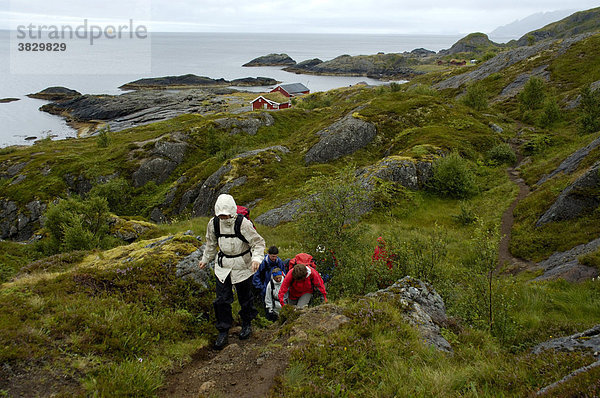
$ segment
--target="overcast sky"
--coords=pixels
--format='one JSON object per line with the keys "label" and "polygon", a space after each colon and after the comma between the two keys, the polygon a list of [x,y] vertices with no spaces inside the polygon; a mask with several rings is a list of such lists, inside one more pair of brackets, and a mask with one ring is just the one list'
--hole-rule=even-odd
{"label": "overcast sky", "polygon": [[0,0],[0,28],[7,29],[23,23],[46,24],[80,24],[85,17],[94,24],[119,23],[132,19],[141,24],[146,24],[151,31],[249,32],[326,33],[420,34],[461,34],[475,32],[489,32],[496,28],[535,13],[560,10],[585,10],[599,6],[598,1],[584,0],[499,0],[495,1],[457,0],[434,0],[406,1],[383,0],[377,1],[359,0],[143,0]]}

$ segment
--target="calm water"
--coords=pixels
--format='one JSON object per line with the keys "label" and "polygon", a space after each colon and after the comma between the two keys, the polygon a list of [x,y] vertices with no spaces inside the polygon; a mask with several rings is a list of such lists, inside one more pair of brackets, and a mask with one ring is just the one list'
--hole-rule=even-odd
{"label": "calm water", "polygon": [[[61,137],[74,136],[74,131],[67,126],[61,118],[47,114],[37,109],[47,101],[29,99],[24,95],[37,92],[51,86],[64,86],[86,94],[120,94],[119,86],[127,82],[141,78],[192,73],[198,75],[231,80],[236,78],[266,76],[286,83],[301,82],[313,91],[322,91],[366,81],[371,84],[381,84],[381,82],[363,77],[341,77],[298,75],[286,72],[277,67],[242,68],[241,65],[256,57],[270,53],[286,53],[298,62],[312,58],[327,60],[343,54],[354,55],[410,51],[421,47],[436,51],[449,47],[458,40],[460,36],[366,35],[301,34],[185,33],[155,33],[151,35],[151,74],[114,74],[108,73],[84,74],[10,74],[10,45],[9,32],[0,30],[0,98],[15,97],[21,100],[10,103],[0,103],[0,146],[25,143],[24,138],[28,136],[43,137],[49,133]],[[116,69],[128,71],[128,66],[136,65],[133,57],[114,57],[109,50],[101,56],[112,61]],[[44,72],[44,63],[39,61],[39,70]]]}

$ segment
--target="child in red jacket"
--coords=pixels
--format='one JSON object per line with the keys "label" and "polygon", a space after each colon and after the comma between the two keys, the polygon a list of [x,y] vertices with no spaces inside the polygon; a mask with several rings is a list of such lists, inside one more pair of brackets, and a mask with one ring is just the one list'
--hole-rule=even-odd
{"label": "child in red jacket", "polygon": [[325,302],[327,302],[325,286],[321,277],[315,269],[309,266],[302,264],[296,264],[292,270],[287,273],[279,291],[278,297],[282,306],[285,305],[284,300],[285,293],[289,291],[288,304],[301,308],[307,305],[313,297],[314,286],[322,293]]}

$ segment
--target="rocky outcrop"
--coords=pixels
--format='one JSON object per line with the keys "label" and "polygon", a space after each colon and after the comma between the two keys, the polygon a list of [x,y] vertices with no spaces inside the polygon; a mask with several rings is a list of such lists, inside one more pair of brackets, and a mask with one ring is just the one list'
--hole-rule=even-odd
{"label": "rocky outcrop", "polygon": [[264,77],[256,77],[258,78],[249,77],[237,79],[230,81],[222,78],[214,79],[204,76],[199,76],[192,74],[177,76],[171,76],[152,78],[145,78],[127,83],[119,87],[120,89],[127,90],[156,89],[165,89],[169,88],[174,89],[188,89],[210,87],[245,86],[270,86],[278,83],[275,79]]}
{"label": "rocky outcrop", "polygon": [[157,230],[156,225],[144,221],[128,220],[115,216],[113,216],[109,221],[110,232],[113,236],[126,242],[131,243],[137,240],[144,235]]}
{"label": "rocky outcrop", "polygon": [[198,263],[202,258],[205,247],[203,244],[199,249],[195,251],[180,261],[176,266],[176,276],[184,280],[191,280],[201,285],[204,289],[208,288],[209,282],[211,275],[211,270],[214,265],[213,263],[209,264],[206,268],[202,270],[198,267]]}
{"label": "rocky outcrop", "polygon": [[242,65],[244,67],[269,66],[284,66],[295,65],[296,61],[294,60],[288,55],[284,53],[280,54],[271,53],[267,55],[258,57]]}
{"label": "rocky outcrop", "polygon": [[600,146],[600,138],[597,138],[585,147],[578,150],[571,155],[560,164],[557,168],[547,175],[544,176],[535,184],[539,186],[555,176],[560,173],[569,174],[573,173],[579,166],[579,165],[589,154],[592,150]]}
{"label": "rocky outcrop", "polygon": [[536,68],[529,72],[520,75],[512,82],[503,89],[500,95],[500,99],[502,99],[514,96],[521,91],[527,82],[531,77],[539,77],[546,81],[550,81],[550,73],[547,69],[549,65],[543,65]]}
{"label": "rocky outcrop", "polygon": [[283,69],[289,72],[320,75],[364,76],[377,79],[382,78],[409,78],[425,73],[414,70],[412,67],[420,64],[419,57],[406,54],[394,54],[396,53],[384,54],[383,53],[372,55],[361,55],[357,56],[343,55],[324,62],[318,59],[307,60],[293,66]]}
{"label": "rocky outcrop", "polygon": [[559,278],[564,279],[570,282],[581,282],[598,276],[598,269],[581,264],[578,260],[579,256],[593,252],[600,247],[600,237],[588,243],[577,246],[567,251],[554,253],[547,259],[537,264],[545,271],[542,275],[534,279],[537,281],[558,279]]}
{"label": "rocky outcrop", "polygon": [[536,223],[537,227],[553,222],[573,219],[598,208],[600,204],[600,162],[598,162],[562,192],[554,203],[540,218]]}
{"label": "rocky outcrop", "polygon": [[372,186],[374,177],[382,180],[397,183],[407,188],[415,190],[423,189],[428,181],[433,176],[433,165],[434,157],[430,157],[429,159],[421,160],[397,156],[391,156],[383,159],[376,164],[372,166],[367,167],[361,171],[359,178],[368,186]]}
{"label": "rocky outcrop", "polygon": [[448,55],[452,55],[460,53],[464,53],[481,52],[489,48],[496,47],[501,47],[501,45],[494,42],[490,40],[486,34],[482,33],[472,33],[456,42],[450,49],[444,50],[439,51],[438,55],[443,56]]}
{"label": "rocky outcrop", "polygon": [[[579,107],[582,98],[581,95],[576,95],[578,96],[574,99],[566,103],[565,108],[566,109],[570,110]],[[590,84],[590,90],[593,92],[599,89],[600,89],[600,80],[599,80]]]}
{"label": "rocky outcrop", "polygon": [[173,203],[180,185],[186,182],[185,177],[181,178],[169,192],[161,205],[153,209],[151,213],[151,220],[155,222],[163,222],[167,220],[169,216],[180,214],[191,210],[192,216],[208,216],[213,214],[214,203],[219,195],[225,193],[229,193],[233,188],[244,184],[247,180],[247,176],[242,174],[243,170],[237,167],[238,162],[244,159],[260,156],[262,161],[267,162],[277,162],[281,161],[281,155],[289,154],[289,149],[283,146],[274,146],[265,148],[249,151],[240,154],[229,160],[205,180],[198,183],[187,189],[181,196],[177,203]]}
{"label": "rocky outcrop", "polygon": [[479,81],[512,65],[530,58],[542,52],[556,46],[557,48],[552,55],[557,56],[565,52],[570,46],[584,39],[589,35],[582,35],[563,40],[559,43],[549,42],[544,42],[531,46],[525,47],[521,47],[503,52],[482,64],[477,69],[459,75],[453,76],[434,85],[434,88],[440,90],[452,88],[455,89],[463,85]]}
{"label": "rocky outcrop", "polygon": [[428,50],[424,48],[419,48],[412,50],[410,53],[411,55],[422,58],[434,55],[437,53],[434,51]]}
{"label": "rocky outcrop", "polygon": [[392,301],[397,304],[407,322],[416,327],[422,335],[426,342],[430,344],[440,351],[448,352],[452,352],[452,348],[450,344],[441,334],[441,328],[447,326],[447,319],[444,302],[440,295],[429,285],[417,279],[406,276],[389,287],[367,295],[367,297],[379,300],[387,300]]}
{"label": "rocky outcrop", "polygon": [[288,222],[292,221],[299,212],[303,205],[304,201],[300,199],[296,199],[280,207],[272,209],[266,212],[255,218],[255,222],[266,226],[275,227],[282,223]]}
{"label": "rocky outcrop", "polygon": [[225,130],[231,135],[235,135],[241,133],[245,133],[249,135],[255,135],[260,127],[269,127],[274,124],[274,120],[273,116],[265,112],[261,112],[258,116],[253,114],[237,118],[232,117],[216,119],[212,122],[219,128]]}
{"label": "rocky outcrop", "polygon": [[323,63],[323,61],[317,58],[307,60],[303,61],[295,65],[283,68],[284,71],[295,73],[309,73],[312,69],[318,65]]}
{"label": "rocky outcrop", "polygon": [[377,133],[376,127],[372,124],[356,118],[350,114],[323,130],[317,133],[320,137],[319,142],[309,149],[305,156],[305,163],[308,165],[314,163],[325,163],[353,153],[363,148],[373,141]]}
{"label": "rocky outcrop", "polygon": [[16,202],[4,199],[0,199],[0,239],[9,239],[22,241],[30,239],[36,229],[40,227],[40,219],[43,213],[46,209],[47,205],[38,200],[31,201],[25,205],[25,209],[20,209]]}
{"label": "rocky outcrop", "polygon": [[159,140],[154,143],[154,147],[151,152],[152,158],[145,160],[140,166],[132,175],[133,184],[136,188],[142,186],[153,180],[156,184],[161,184],[169,178],[174,169],[182,163],[188,146],[187,142],[178,141],[174,142],[165,140]]}
{"label": "rocky outcrop", "polygon": [[135,91],[119,95],[85,95],[69,100],[47,104],[41,107],[42,111],[67,117],[67,121],[74,122],[106,121],[111,131],[119,131],[129,128],[172,118],[186,113],[206,113],[222,111],[225,103],[223,99],[215,97],[215,94],[227,94],[235,91],[223,87],[222,89],[186,90],[157,92],[148,90]]}
{"label": "rocky outcrop", "polygon": [[51,101],[60,101],[72,99],[82,95],[78,92],[76,90],[72,90],[64,87],[49,87],[37,93],[33,94],[26,95],[31,98],[41,99]]}

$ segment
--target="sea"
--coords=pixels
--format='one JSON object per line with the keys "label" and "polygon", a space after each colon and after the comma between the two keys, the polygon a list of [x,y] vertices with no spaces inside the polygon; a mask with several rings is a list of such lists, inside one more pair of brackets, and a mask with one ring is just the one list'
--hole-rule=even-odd
{"label": "sea", "polygon": [[[108,66],[99,72],[87,73],[85,66],[73,72],[73,65],[78,65],[77,61],[93,61],[84,59],[73,59],[74,55],[65,58],[62,65],[50,67],[40,56],[27,64],[28,68],[17,71],[11,61],[16,44],[9,31],[0,31],[0,98],[19,98],[18,102],[0,103],[0,147],[29,144],[36,138],[52,137],[59,139],[76,136],[76,132],[66,124],[63,118],[45,113],[38,109],[48,101],[25,97],[30,93],[35,93],[52,86],[62,86],[76,90],[83,94],[119,94],[124,93],[118,87],[128,82],[142,78],[189,74],[229,80],[246,77],[270,77],[285,83],[301,82],[314,92],[352,85],[362,81],[375,85],[388,83],[363,77],[349,77],[302,75],[285,72],[279,67],[242,67],[243,64],[257,57],[271,53],[286,53],[298,62],[308,59],[319,58],[324,61],[344,54],[353,55],[375,54],[379,52],[396,53],[422,48],[437,51],[450,47],[463,36],[441,35],[384,35],[352,34],[269,34],[247,33],[151,33],[147,55],[143,60],[134,54],[117,54],[109,48],[94,47],[94,58],[106,62]],[[244,88],[251,91],[265,91],[267,87]],[[85,58],[90,54],[82,53],[78,57]],[[146,62],[145,68],[140,68],[140,62]]]}

